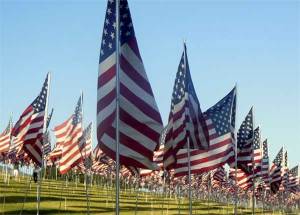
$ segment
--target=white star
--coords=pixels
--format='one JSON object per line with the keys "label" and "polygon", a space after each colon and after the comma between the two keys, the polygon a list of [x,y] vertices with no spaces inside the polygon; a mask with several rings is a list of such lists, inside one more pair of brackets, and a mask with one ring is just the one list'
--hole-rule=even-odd
{"label": "white star", "polygon": [[126,33],[126,36],[129,36],[130,34],[130,32],[128,30]]}
{"label": "white star", "polygon": [[109,25],[109,20],[107,18],[105,21],[106,25]]}
{"label": "white star", "polygon": [[114,32],[112,32],[110,36],[111,36],[112,40],[113,40],[115,36],[114,37]]}
{"label": "white star", "polygon": [[106,43],[104,39],[102,41],[103,46],[104,45],[106,44]]}
{"label": "white star", "polygon": [[110,15],[112,13],[110,8],[108,8],[107,11],[108,15]]}
{"label": "white star", "polygon": [[108,33],[107,34],[107,30],[108,29],[104,28],[104,35],[107,35]]}
{"label": "white star", "polygon": [[116,23],[114,21],[113,26],[116,30]]}
{"label": "white star", "polygon": [[112,48],[112,43],[108,43],[110,44],[108,45],[111,50]]}

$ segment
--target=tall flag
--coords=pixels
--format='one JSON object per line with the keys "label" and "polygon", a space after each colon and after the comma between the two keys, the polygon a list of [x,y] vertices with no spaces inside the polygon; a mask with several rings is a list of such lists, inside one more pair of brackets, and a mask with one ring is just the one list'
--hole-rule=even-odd
{"label": "tall flag", "polygon": [[71,127],[62,145],[62,156],[59,163],[60,167],[60,172],[61,174],[65,174],[73,167],[80,163],[81,159],[81,155],[79,145],[79,140],[83,133],[82,122],[82,96],[80,96],[79,100],[78,100],[74,115],[72,116]]}
{"label": "tall flag", "polygon": [[261,174],[260,174],[262,179],[264,183],[265,188],[268,189],[270,188],[270,183],[269,166],[269,162],[268,149],[268,145],[267,140],[266,138],[263,142],[263,155],[261,163]]}
{"label": "tall flag", "polygon": [[282,181],[282,175],[283,157],[283,148],[281,148],[277,155],[272,163],[270,170],[271,184],[271,189],[273,193],[277,193],[277,192],[279,189],[280,185]]}
{"label": "tall flag", "polygon": [[261,165],[262,157],[261,142],[261,138],[260,129],[258,126],[254,131],[253,149],[253,172],[256,177],[260,176],[261,174]]}
{"label": "tall flag", "polygon": [[79,146],[81,153],[82,158],[85,159],[86,159],[91,155],[92,151],[92,123],[90,123],[83,132],[82,136],[79,141]]}
{"label": "tall flag", "polygon": [[289,178],[288,179],[288,190],[294,193],[298,192],[300,191],[299,186],[299,165],[298,165],[294,167],[289,170],[288,173]]}
{"label": "tall flag", "polygon": [[184,50],[178,67],[173,90],[171,102],[171,109],[170,111],[165,142],[164,164],[166,169],[169,169],[176,164],[176,155],[180,148],[188,148],[187,143],[190,142],[190,149],[207,149],[209,145],[209,138],[208,129],[203,115],[200,106],[193,84],[189,68],[187,55],[186,52],[186,46],[184,43]]}
{"label": "tall flag", "polygon": [[116,120],[119,120],[119,133],[120,141],[119,145],[120,157],[120,164],[144,168],[154,169],[158,167],[153,162],[153,151],[158,149],[159,137],[163,127],[161,118],[142,60],[140,55],[127,0],[120,1],[120,59],[120,69],[119,80],[120,92],[118,104],[119,106],[119,119],[116,119],[116,39],[115,40],[116,32],[116,0],[109,0],[107,6],[100,53],[99,67],[97,105],[97,138],[101,148],[109,157],[115,159],[116,139]]}
{"label": "tall flag", "polygon": [[[191,150],[190,162],[191,166],[191,174],[206,172],[222,166],[226,163],[230,164],[234,163],[235,152],[234,142],[235,142],[233,134],[234,134],[235,116],[236,110],[236,88],[234,88],[225,97],[216,104],[207,110],[204,114],[209,131],[209,137],[210,145],[209,149],[205,150]],[[176,156],[177,158],[177,163],[175,167],[175,175],[177,176],[188,175],[188,154],[186,149],[180,149]]]}
{"label": "tall flag", "polygon": [[253,141],[254,137],[253,126],[253,108],[251,108],[246,117],[242,123],[238,131],[237,136],[237,167],[243,170],[245,173],[252,174],[252,167],[251,169],[252,161]]}
{"label": "tall flag", "polygon": [[13,129],[12,135],[18,138],[22,143],[22,149],[32,160],[36,165],[41,166],[42,164],[42,149],[43,135],[44,121],[46,120],[45,113],[47,103],[49,83],[49,72],[44,83],[42,89],[40,93],[36,98],[24,111],[15,125]]}
{"label": "tall flag", "polygon": [[9,150],[11,143],[11,139],[12,123],[12,119],[10,118],[9,122],[6,128],[0,135],[0,156],[1,154],[5,156]]}

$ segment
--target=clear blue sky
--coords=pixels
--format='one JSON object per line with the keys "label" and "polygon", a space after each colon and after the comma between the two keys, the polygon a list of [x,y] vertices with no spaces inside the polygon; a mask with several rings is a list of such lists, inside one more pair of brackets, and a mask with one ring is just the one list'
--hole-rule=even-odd
{"label": "clear blue sky", "polygon": [[[203,110],[207,109],[223,96],[237,83],[238,87],[238,111],[237,120],[239,125],[251,106],[255,106],[255,123],[261,126],[263,137],[269,139],[271,160],[283,144],[288,149],[290,166],[299,163],[300,139],[300,32],[300,5],[299,1],[193,1],[149,1],[128,0],[141,53],[164,123],[167,122],[174,79],[182,50],[182,41],[186,38],[191,72],[195,87]],[[1,38],[0,43],[0,129],[3,130],[7,123],[10,113],[13,112],[15,121],[39,92],[47,72],[52,71],[52,80],[50,100],[50,106],[55,108],[51,127],[63,121],[72,113],[80,91],[84,90],[84,118],[85,124],[96,119],[96,92],[99,50],[106,6],[106,1],[15,1],[1,0],[0,5]]]}

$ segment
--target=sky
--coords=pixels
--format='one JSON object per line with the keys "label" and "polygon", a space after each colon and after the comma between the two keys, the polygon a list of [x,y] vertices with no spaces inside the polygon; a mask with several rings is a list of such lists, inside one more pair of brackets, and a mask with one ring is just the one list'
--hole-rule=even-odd
{"label": "sky", "polygon": [[[237,84],[238,92],[237,123],[238,127],[251,107],[254,105],[255,125],[261,127],[263,139],[268,137],[270,159],[273,160],[282,145],[288,151],[290,167],[299,163],[300,140],[300,1],[240,1],[214,0],[210,1],[182,0],[128,0],[141,55],[164,123],[167,123],[174,80],[183,48],[183,41],[186,40],[190,69],[195,89],[203,111],[213,105],[224,96]],[[106,6],[106,1],[73,0],[29,1],[1,0],[0,6],[0,132],[4,129],[12,112],[15,122],[22,112],[33,100],[38,95],[47,72],[51,71],[51,88],[48,108],[55,108],[50,128],[67,119],[73,112],[81,90],[84,94],[84,125],[96,121],[96,96],[99,53]],[[94,128],[94,146],[96,141]]]}

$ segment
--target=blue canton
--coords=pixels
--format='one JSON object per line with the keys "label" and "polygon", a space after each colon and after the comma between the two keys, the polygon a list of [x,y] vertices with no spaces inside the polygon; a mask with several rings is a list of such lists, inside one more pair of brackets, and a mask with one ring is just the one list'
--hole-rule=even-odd
{"label": "blue canton", "polygon": [[232,113],[235,113],[235,110],[233,110],[235,97],[235,87],[231,92],[216,104],[206,111],[204,114],[205,117],[212,120],[215,129],[219,137],[227,133],[232,132],[232,126],[231,128],[232,122]]}
{"label": "blue canton", "polygon": [[[102,38],[99,63],[103,61],[108,57],[115,52],[116,48],[116,38],[115,40],[116,32],[116,4],[115,0],[109,0],[107,5],[107,9],[105,18],[103,31]],[[121,45],[122,45],[127,42],[130,38],[135,37],[135,35],[127,0],[120,0],[120,34],[119,32]]]}

